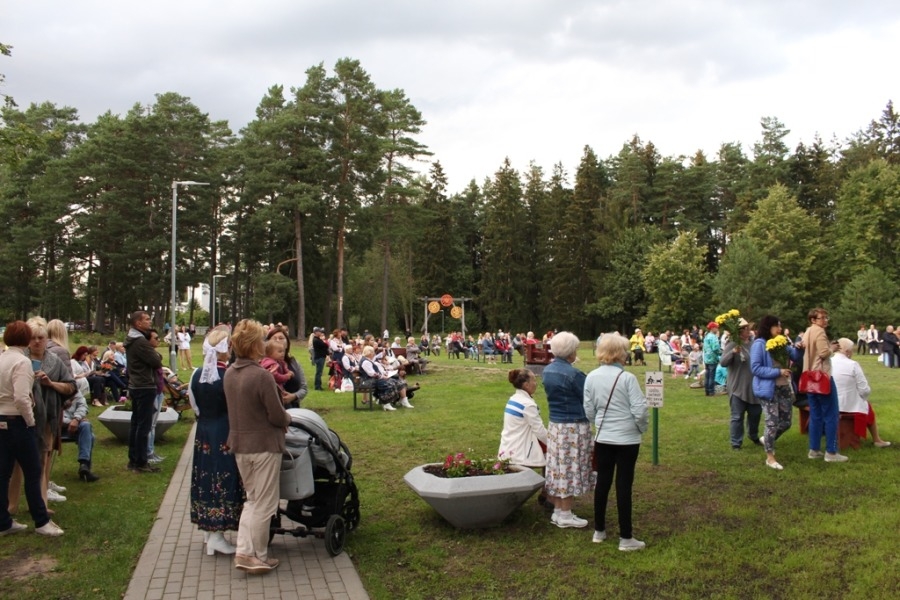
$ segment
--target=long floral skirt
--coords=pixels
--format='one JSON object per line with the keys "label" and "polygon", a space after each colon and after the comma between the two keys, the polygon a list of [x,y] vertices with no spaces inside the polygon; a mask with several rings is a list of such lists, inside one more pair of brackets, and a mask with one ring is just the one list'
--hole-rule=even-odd
{"label": "long floral skirt", "polygon": [[549,495],[562,498],[576,496],[592,491],[595,485],[596,477],[591,468],[592,440],[590,423],[585,421],[577,423],[550,423],[548,430],[548,441],[545,491]]}
{"label": "long floral skirt", "polygon": [[226,443],[229,431],[228,414],[211,419],[198,419],[194,448],[191,488],[190,520],[202,530],[214,532],[238,529],[245,496],[243,485],[239,474],[234,455],[227,451]]}

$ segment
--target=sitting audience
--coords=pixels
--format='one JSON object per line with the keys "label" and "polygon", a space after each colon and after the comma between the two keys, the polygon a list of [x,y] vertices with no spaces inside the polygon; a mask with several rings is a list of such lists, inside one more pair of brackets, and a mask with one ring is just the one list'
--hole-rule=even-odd
{"label": "sitting audience", "polygon": [[363,349],[360,364],[360,376],[364,379],[374,380],[374,397],[383,407],[386,412],[395,410],[393,404],[397,403],[406,408],[414,408],[407,399],[407,387],[405,382],[389,376],[385,368],[379,360],[375,360],[375,350],[373,346],[366,345]]}
{"label": "sitting audience", "polygon": [[840,412],[854,413],[856,417],[854,430],[861,437],[865,437],[866,428],[872,433],[873,443],[876,447],[883,448],[891,446],[891,442],[885,441],[879,436],[874,410],[868,400],[871,389],[860,365],[851,358],[855,347],[854,342],[847,338],[838,339],[839,351],[832,356],[831,366],[832,370],[831,374],[836,387]]}

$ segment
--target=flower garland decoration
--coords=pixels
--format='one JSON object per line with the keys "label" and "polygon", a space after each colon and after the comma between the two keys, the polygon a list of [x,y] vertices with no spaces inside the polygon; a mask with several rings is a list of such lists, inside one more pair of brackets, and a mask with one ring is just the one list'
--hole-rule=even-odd
{"label": "flower garland decoration", "polygon": [[787,349],[788,341],[785,336],[780,334],[766,341],[766,349],[769,353],[775,363],[784,368],[788,367],[790,361]]}
{"label": "flower garland decoration", "polygon": [[736,309],[732,309],[725,313],[718,315],[714,320],[719,325],[720,329],[728,332],[730,340],[734,341],[737,346],[741,346],[741,341],[739,333],[741,316],[739,311]]}

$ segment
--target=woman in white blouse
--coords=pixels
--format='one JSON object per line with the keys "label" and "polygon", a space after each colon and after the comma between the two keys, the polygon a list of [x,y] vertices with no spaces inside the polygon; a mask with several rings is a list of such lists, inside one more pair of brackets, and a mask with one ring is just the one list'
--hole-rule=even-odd
{"label": "woman in white blouse", "polygon": [[882,448],[889,447],[891,443],[880,438],[876,423],[874,410],[868,400],[871,390],[860,365],[852,359],[855,343],[847,338],[838,339],[839,351],[832,356],[832,376],[836,386],[840,411],[864,416],[865,427],[871,432],[874,446]]}

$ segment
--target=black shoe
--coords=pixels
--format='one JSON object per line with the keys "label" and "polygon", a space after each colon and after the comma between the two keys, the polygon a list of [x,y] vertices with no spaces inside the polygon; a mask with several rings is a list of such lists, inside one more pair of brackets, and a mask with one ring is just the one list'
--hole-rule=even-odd
{"label": "black shoe", "polygon": [[759,436],[749,436],[749,437],[752,442],[753,443],[758,446],[761,446],[762,444],[759,439]]}
{"label": "black shoe", "polygon": [[160,471],[160,468],[152,465],[147,464],[142,466],[137,466],[131,469],[133,473],[155,473]]}
{"label": "black shoe", "polygon": [[91,483],[99,480],[99,477],[93,474],[90,470],[89,466],[85,464],[81,464],[83,465],[79,468],[78,475],[81,480],[87,483]]}

